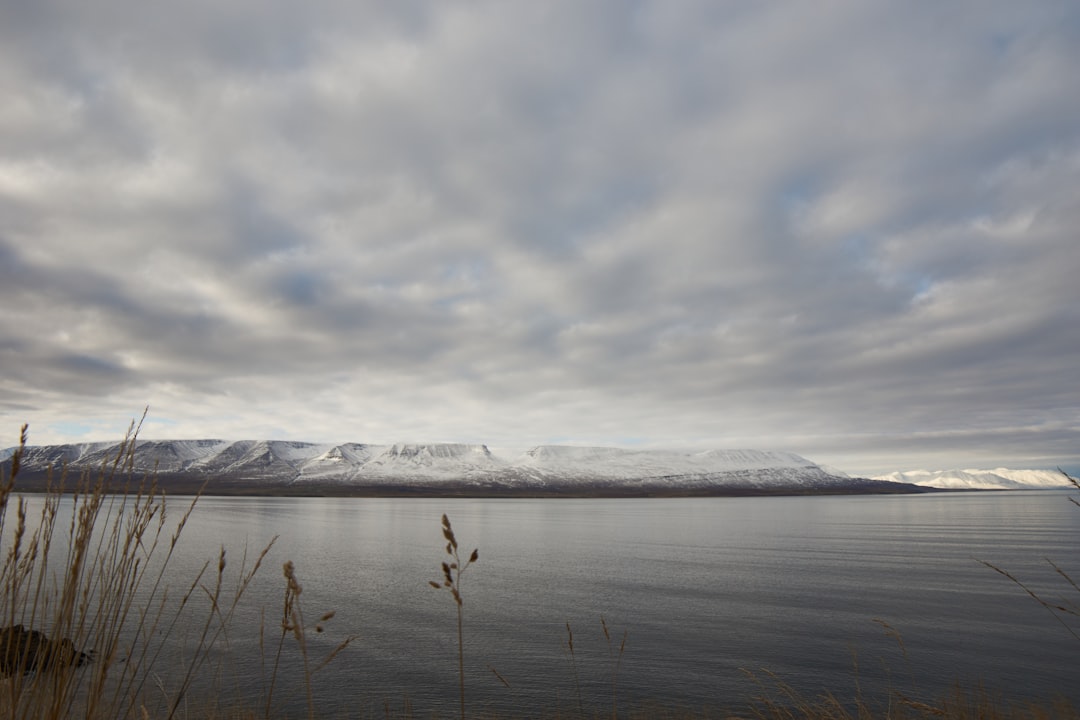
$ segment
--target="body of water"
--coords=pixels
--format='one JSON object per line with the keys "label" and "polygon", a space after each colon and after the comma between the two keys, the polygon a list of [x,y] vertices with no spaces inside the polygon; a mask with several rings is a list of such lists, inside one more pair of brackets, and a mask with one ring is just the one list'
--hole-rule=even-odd
{"label": "body of water", "polygon": [[[955,683],[984,686],[1012,698],[1079,697],[1080,640],[1020,588],[979,561],[1001,566],[1048,600],[1080,601],[1046,559],[1080,579],[1080,510],[1060,491],[1022,491],[889,496],[588,500],[200,498],[170,566],[170,582],[181,589],[202,563],[226,547],[230,582],[235,582],[246,547],[249,562],[274,536],[278,538],[228,630],[229,670],[216,679],[222,693],[264,693],[277,644],[284,586],[281,563],[292,560],[304,589],[300,601],[310,630],[325,611],[336,611],[322,633],[309,632],[309,670],[347,634],[357,638],[327,666],[312,674],[315,704],[326,716],[408,709],[415,713],[458,711],[457,610],[449,593],[431,588],[445,555],[439,517],[449,515],[465,555],[478,547],[480,560],[466,572],[462,585],[468,705],[529,715],[564,709],[602,712],[654,703],[672,707],[740,709],[761,689],[747,673],[766,679],[770,673],[802,693],[880,697],[889,686],[921,699],[941,696]],[[306,707],[291,639],[275,695],[285,707]],[[195,622],[183,629],[187,640],[199,629]]]}

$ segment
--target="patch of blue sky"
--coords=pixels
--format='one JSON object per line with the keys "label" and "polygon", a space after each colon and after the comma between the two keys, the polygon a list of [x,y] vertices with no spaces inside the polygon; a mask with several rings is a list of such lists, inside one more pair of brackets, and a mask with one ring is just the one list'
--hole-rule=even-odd
{"label": "patch of blue sky", "polygon": [[871,236],[864,234],[855,234],[844,237],[840,244],[840,251],[847,258],[855,261],[861,264],[868,264],[872,262],[876,256],[876,244],[874,240]]}
{"label": "patch of blue sky", "polygon": [[820,176],[809,174],[799,174],[784,182],[780,186],[773,194],[773,202],[786,215],[798,215],[805,211],[822,194],[822,182]]}
{"label": "patch of blue sky", "polygon": [[279,278],[276,285],[279,292],[287,301],[304,306],[315,305],[320,298],[322,285],[322,281],[313,273],[300,271],[291,271]]}
{"label": "patch of blue sky", "polygon": [[61,421],[48,423],[46,427],[50,432],[62,435],[70,435],[74,436],[85,435],[92,433],[99,429],[103,423],[91,423],[76,421]]}
{"label": "patch of blue sky", "polygon": [[1017,37],[1017,33],[1011,33],[999,32],[991,35],[989,39],[990,45],[994,55],[998,57],[1004,57],[1011,51],[1015,44]]}

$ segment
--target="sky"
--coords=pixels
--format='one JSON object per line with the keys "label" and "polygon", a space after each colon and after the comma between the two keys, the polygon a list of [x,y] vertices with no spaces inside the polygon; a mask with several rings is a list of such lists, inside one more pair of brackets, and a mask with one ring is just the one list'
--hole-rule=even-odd
{"label": "sky", "polygon": [[1068,0],[922,2],[679,0],[551,0],[546,2],[155,0],[5,2],[0,3],[0,428],[12,446],[28,422],[31,445],[117,439],[148,406],[143,438],[291,439],[318,442],[464,442],[522,448],[543,444],[786,450],[854,474],[970,467],[1080,467],[1080,4]]}

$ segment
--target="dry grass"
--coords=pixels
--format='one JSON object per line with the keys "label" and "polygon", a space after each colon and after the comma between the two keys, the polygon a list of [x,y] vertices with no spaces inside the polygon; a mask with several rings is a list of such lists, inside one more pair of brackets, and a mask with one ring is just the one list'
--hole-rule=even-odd
{"label": "dry grass", "polygon": [[772,673],[749,674],[763,693],[754,699],[747,713],[731,716],[761,720],[1073,720],[1080,719],[1080,712],[1066,700],[1060,699],[1037,703],[1013,703],[982,688],[972,690],[957,687],[944,697],[931,701],[915,699],[895,690],[887,692],[882,698],[867,698],[860,693],[854,700],[844,701],[829,693],[809,697],[796,691]]}
{"label": "dry grass", "polygon": [[429,583],[434,589],[447,589],[454,600],[457,614],[459,693],[460,691],[460,717],[464,720],[465,714],[464,646],[463,627],[463,598],[461,592],[462,577],[465,571],[478,560],[478,549],[473,550],[467,561],[461,562],[457,540],[447,515],[442,514],[442,533],[446,542],[445,551],[448,558],[440,564],[444,576],[441,582],[433,581]]}
{"label": "dry grass", "polygon": [[[40,498],[41,509],[31,517],[29,500],[13,492],[28,436],[24,425],[6,477],[0,478],[0,706],[0,718],[118,720],[129,718],[250,717],[250,710],[221,710],[218,702],[192,696],[197,683],[222,675],[221,661],[229,646],[228,631],[240,606],[274,541],[249,560],[245,552],[231,584],[225,548],[177,592],[167,581],[170,562],[199,497],[188,501],[176,520],[151,478],[135,478],[131,467],[139,425],[133,421],[116,454],[94,474],[83,474],[72,484],[62,468],[50,476],[50,491]],[[300,590],[294,571],[286,574],[286,601],[281,635],[291,634],[303,660],[310,718],[315,716],[310,687],[313,670],[308,662],[303,617],[298,600]],[[195,637],[177,658],[178,634]],[[280,645],[270,675],[276,677],[282,649]],[[105,489],[123,485],[127,491],[110,495]],[[349,642],[348,638],[322,662],[327,662]],[[270,715],[270,697],[267,693],[266,717]],[[320,633],[327,614],[314,629]]]}
{"label": "dry grass", "polygon": [[[294,563],[288,560],[283,566],[283,572],[286,582],[280,627],[280,633],[264,709],[264,718],[271,718],[273,709],[273,697],[286,638],[291,635],[301,656],[303,672],[303,683],[305,691],[309,719],[316,717],[313,693],[313,674],[328,664],[354,640],[355,636],[348,636],[336,646],[317,664],[313,668],[308,650],[307,637],[310,628],[305,623],[300,601],[303,586],[299,583]],[[323,614],[313,628],[316,633],[322,633],[326,622],[333,618],[335,612],[331,611]]]}

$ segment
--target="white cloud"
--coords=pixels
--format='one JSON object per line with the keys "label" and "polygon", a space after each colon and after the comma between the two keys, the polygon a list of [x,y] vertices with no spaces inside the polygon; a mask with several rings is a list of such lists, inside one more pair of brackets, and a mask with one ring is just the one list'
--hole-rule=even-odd
{"label": "white cloud", "polygon": [[459,439],[516,445],[550,441],[763,446],[795,450],[854,472],[887,471],[952,452],[969,464],[1077,463],[1077,451],[1061,439],[1080,422],[1073,367],[1079,354],[1076,228],[1080,215],[1080,98],[1071,79],[1080,54],[1080,15],[1053,2],[873,6],[852,2],[769,5],[573,2],[526,5],[312,3],[299,8],[242,4],[146,8],[119,0],[88,7],[51,3],[6,9],[0,27],[0,90],[13,101],[0,120],[0,421],[34,423],[35,442],[62,441],[152,407],[150,431],[164,435],[362,440]]}

